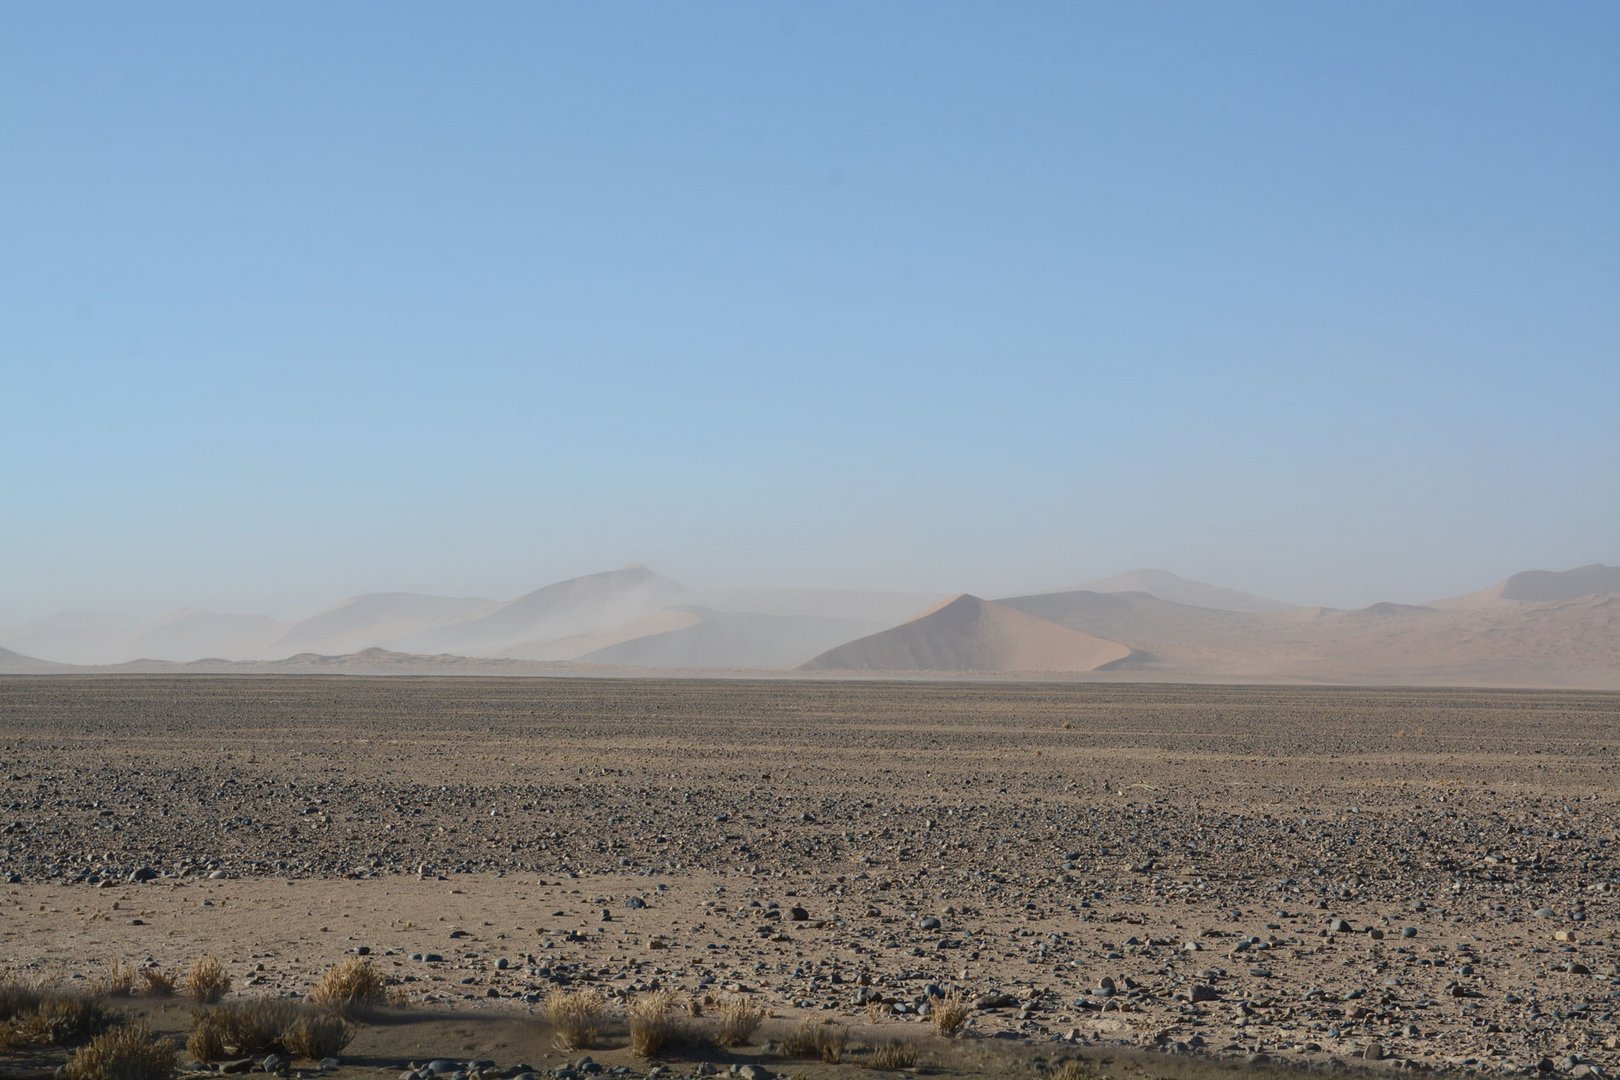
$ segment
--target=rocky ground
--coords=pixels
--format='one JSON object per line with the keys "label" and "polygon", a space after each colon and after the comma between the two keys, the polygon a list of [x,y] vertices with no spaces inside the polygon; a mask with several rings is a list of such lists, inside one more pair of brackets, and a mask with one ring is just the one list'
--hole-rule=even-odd
{"label": "rocky ground", "polygon": [[[755,997],[780,1019],[837,1018],[871,1041],[917,1036],[933,1068],[975,1071],[1141,1049],[1212,1059],[1614,1076],[1620,1069],[1620,695],[1557,692],[790,682],[19,676],[0,679],[0,888],[0,960],[9,975],[67,982],[93,977],[112,959],[179,967],[208,952],[225,959],[241,994],[302,994],[333,961],[362,948],[425,1009],[502,1024],[524,1020],[551,986],[599,985],[620,998],[650,986]],[[936,995],[960,987],[978,1004],[964,1038],[947,1044],[925,1036]],[[449,1036],[441,1056],[501,1056],[479,1040]],[[545,1046],[524,1047],[524,1064],[553,1069],[573,1057]],[[647,1069],[611,1045],[597,1060]],[[389,1069],[412,1055],[367,1051]]]}

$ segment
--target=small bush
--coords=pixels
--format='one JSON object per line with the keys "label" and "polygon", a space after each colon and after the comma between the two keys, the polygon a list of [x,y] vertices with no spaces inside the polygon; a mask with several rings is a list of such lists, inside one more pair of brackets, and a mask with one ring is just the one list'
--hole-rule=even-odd
{"label": "small bush", "polygon": [[97,1037],[71,1056],[64,1071],[65,1080],[170,1080],[175,1070],[177,1053],[173,1044],[166,1039],[155,1038],[145,1024],[136,1024],[115,1028]]}
{"label": "small bush", "polygon": [[388,987],[385,979],[368,961],[356,955],[328,969],[311,992],[310,997],[315,1004],[347,1018],[355,1018],[385,1003],[388,999]]}
{"label": "small bush", "polygon": [[565,1049],[587,1049],[594,1046],[605,1018],[606,1000],[600,992],[593,990],[571,991],[556,987],[544,999],[543,1007],[547,1018],[556,1030],[558,1043]]}
{"label": "small bush", "polygon": [[954,989],[943,998],[934,1002],[931,1007],[930,1018],[937,1033],[946,1038],[953,1038],[961,1032],[972,1012],[972,1006],[960,990]]}
{"label": "small bush", "polygon": [[176,987],[176,981],[173,975],[155,966],[139,970],[140,992],[154,997],[168,997],[174,994]]}
{"label": "small bush", "polygon": [[723,1047],[748,1046],[753,1036],[765,1017],[766,1010],[741,997],[734,997],[723,1001],[718,1008],[719,1029],[715,1040]]}
{"label": "small bush", "polygon": [[100,976],[90,981],[88,988],[92,996],[105,997],[116,997],[129,996],[133,990],[136,979],[135,969],[131,965],[118,960],[110,962]]}
{"label": "small bush", "polygon": [[631,1048],[634,1053],[644,1058],[657,1057],[681,1036],[680,1022],[671,1014],[677,1000],[676,995],[666,989],[639,994],[630,1004],[628,1017]]}
{"label": "small bush", "polygon": [[114,1018],[99,1002],[80,994],[43,994],[33,1013],[24,1015],[11,1022],[13,1045],[34,1045],[67,1046],[82,1042],[105,1031]]}
{"label": "small bush", "polygon": [[17,981],[8,981],[0,984],[0,1024],[36,1012],[44,994],[38,987]]}
{"label": "small bush", "polygon": [[224,1060],[228,1055],[224,1034],[224,1026],[217,1013],[198,1011],[193,1014],[193,1025],[186,1044],[187,1051],[196,1061],[208,1063]]}
{"label": "small bush", "polygon": [[186,995],[196,1002],[204,1004],[214,1004],[231,991],[232,982],[220,961],[212,956],[199,959],[182,980],[182,987]]}
{"label": "small bush", "polygon": [[802,1022],[782,1040],[782,1050],[787,1057],[816,1059],[829,1064],[837,1064],[841,1061],[849,1039],[848,1027],[841,1024],[824,1024],[808,1019]]}
{"label": "small bush", "polygon": [[1092,1080],[1096,1075],[1095,1071],[1089,1066],[1079,1061],[1071,1059],[1063,1062],[1051,1075],[1054,1080]]}
{"label": "small bush", "polygon": [[239,1054],[256,1056],[287,1051],[285,1034],[301,1013],[294,1003],[277,999],[259,998],[223,1006],[215,1010],[214,1015],[221,1026],[224,1042]]}
{"label": "small bush", "polygon": [[349,1045],[354,1036],[354,1030],[341,1016],[329,1014],[302,1015],[292,1022],[285,1032],[284,1041],[287,1049],[296,1055],[317,1062],[325,1058],[334,1057]]}
{"label": "small bush", "polygon": [[902,1069],[914,1067],[918,1057],[916,1047],[910,1043],[902,1041],[890,1041],[874,1048],[870,1057],[871,1067],[881,1069]]}

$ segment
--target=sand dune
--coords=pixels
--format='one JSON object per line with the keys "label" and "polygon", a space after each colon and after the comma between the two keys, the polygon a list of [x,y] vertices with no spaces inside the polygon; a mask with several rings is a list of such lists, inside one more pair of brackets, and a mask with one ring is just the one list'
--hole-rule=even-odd
{"label": "sand dune", "polygon": [[476,656],[506,656],[517,650],[533,650],[539,641],[605,632],[661,610],[691,601],[692,595],[682,586],[638,565],[585,576],[545,586],[485,613],[433,630],[405,636],[383,644],[400,651],[456,654]]}
{"label": "sand dune", "polygon": [[210,656],[247,660],[264,655],[271,643],[285,632],[286,624],[260,615],[185,610],[174,614],[148,627],[144,627],[130,639],[127,649],[136,656],[180,661]]}
{"label": "sand dune", "polygon": [[965,593],[903,625],[874,634],[823,653],[803,665],[804,670],[1016,672],[1091,672],[1129,657],[1130,647],[1042,619]]}
{"label": "sand dune", "polygon": [[29,620],[17,628],[0,643],[10,650],[40,659],[69,664],[88,664],[114,662],[134,657],[129,639],[140,630],[141,622],[131,616],[99,612],[66,612]]}
{"label": "sand dune", "polygon": [[[1300,607],[1265,613],[1238,613],[1172,604],[1141,593],[1102,594],[1083,591],[1010,598],[1000,603],[1032,615],[1129,645],[1134,654],[1120,666],[1155,679],[1226,677],[1350,683],[1563,686],[1602,689],[1620,686],[1620,594],[1597,592],[1556,602],[1502,600],[1507,582],[1474,597],[1489,595],[1491,602],[1451,608],[1383,602],[1352,611]],[[1558,595],[1580,587],[1605,588],[1607,577],[1584,571],[1552,578],[1514,578],[1518,595]]]}
{"label": "sand dune", "polygon": [[1102,592],[1081,590],[1068,592],[1016,597],[997,601],[1007,606],[1072,629],[1128,644],[1140,654],[1131,660],[1134,665],[1150,659],[1178,661],[1194,665],[1200,649],[1242,633],[1256,621],[1252,616],[1202,607],[1192,607],[1170,602],[1143,592]]}
{"label": "sand dune", "polygon": [[283,656],[302,652],[340,654],[359,651],[407,636],[432,630],[489,612],[499,605],[496,601],[479,598],[457,598],[408,593],[375,593],[351,597],[335,607],[297,623],[263,651],[266,656]]}
{"label": "sand dune", "polygon": [[1142,592],[1168,602],[1189,606],[1244,613],[1257,613],[1283,610],[1290,606],[1279,601],[1182,577],[1164,570],[1141,569],[1083,584],[1074,590],[1105,593]]}
{"label": "sand dune", "polygon": [[1446,610],[1474,610],[1509,607],[1516,604],[1553,602],[1591,595],[1606,595],[1620,593],[1620,566],[1591,564],[1565,571],[1527,571],[1516,574],[1486,589],[1473,593],[1434,602],[1431,606]]}
{"label": "sand dune", "polygon": [[72,670],[68,666],[41,660],[5,649],[0,647],[0,674],[48,674]]}
{"label": "sand dune", "polygon": [[690,668],[784,669],[797,667],[832,647],[878,629],[874,624],[837,619],[826,619],[692,609],[684,613],[692,618],[687,625],[667,631],[640,636],[578,656],[580,662],[659,668]]}
{"label": "sand dune", "polygon": [[262,615],[208,612],[187,609],[146,624],[126,615],[95,613],[71,613],[32,620],[10,635],[5,643],[12,650],[62,663],[81,664],[115,663],[138,657],[172,660],[185,660],[203,656],[246,658],[262,655],[269,644],[285,630],[285,625]]}
{"label": "sand dune", "polygon": [[575,659],[591,653],[637,639],[669,633],[697,624],[702,618],[694,609],[670,608],[656,611],[606,630],[554,638],[541,638],[506,650],[506,654],[514,658],[550,661]]}
{"label": "sand dune", "polygon": [[947,594],[880,591],[805,589],[739,589],[704,592],[698,602],[712,611],[838,620],[870,624],[874,630],[896,625],[909,620],[922,611],[947,599]]}

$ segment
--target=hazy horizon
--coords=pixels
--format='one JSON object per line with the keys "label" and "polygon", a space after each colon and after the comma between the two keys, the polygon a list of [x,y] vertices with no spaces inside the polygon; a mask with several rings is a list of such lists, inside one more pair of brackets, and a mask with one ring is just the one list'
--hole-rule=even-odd
{"label": "hazy horizon", "polygon": [[[381,594],[411,594],[484,599],[504,603],[540,588],[577,577],[606,572],[623,567],[602,566],[580,573],[540,579],[508,588],[469,590],[405,587],[356,590],[324,594],[293,588],[272,594],[232,593],[209,596],[193,594],[178,601],[157,596],[119,606],[102,603],[43,608],[34,612],[7,608],[0,631],[33,620],[57,615],[102,614],[126,616],[149,622],[187,610],[229,614],[254,614],[287,621],[302,620],[357,596]],[[673,573],[654,563],[633,561],[623,566],[641,566],[698,594],[762,591],[867,591],[947,597],[966,592],[986,599],[1061,592],[1137,571],[1166,571],[1196,583],[1226,588],[1291,605],[1357,609],[1384,601],[1415,605],[1476,592],[1524,570],[1569,571],[1577,566],[1540,567],[1531,565],[1458,587],[1454,592],[1406,596],[1379,594],[1370,599],[1338,604],[1316,597],[1282,596],[1248,588],[1223,578],[1196,578],[1167,567],[1133,567],[1068,579],[1004,587],[897,587],[791,580],[737,582],[696,580]],[[984,581],[1013,580],[1007,575],[980,575]]]}
{"label": "hazy horizon", "polygon": [[1,627],[71,609],[155,616],[182,607],[300,617],[357,593],[399,591],[509,599],[546,583],[639,561],[693,588],[844,588],[997,595],[1047,591],[1146,566],[1296,604],[1414,603],[1475,591],[1518,571],[1620,562],[1620,139],[1620,6],[1518,5],[884,5],[631,7],[381,4],[280,8],[68,3],[11,9],[0,37],[0,131],[9,150],[0,275]]}

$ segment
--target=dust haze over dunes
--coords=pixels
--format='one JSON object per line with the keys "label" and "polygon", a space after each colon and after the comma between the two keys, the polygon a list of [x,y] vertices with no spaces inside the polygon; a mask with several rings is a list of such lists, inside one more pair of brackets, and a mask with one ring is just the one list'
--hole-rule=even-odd
{"label": "dust haze over dunes", "polygon": [[114,614],[74,613],[35,620],[1,636],[0,671],[31,672],[112,669],[127,671],[525,674],[803,672],[819,677],[892,673],[937,677],[1042,676],[1170,681],[1245,681],[1620,688],[1620,568],[1594,564],[1566,571],[1527,571],[1465,596],[1422,603],[1385,601],[1352,610],[1290,605],[1155,570],[1140,570],[1096,581],[1094,587],[989,600],[965,593],[944,601],[924,593],[774,589],[697,591],[638,564],[554,583],[507,601],[410,593],[366,593],[289,625],[257,615],[183,611],[149,624]]}

